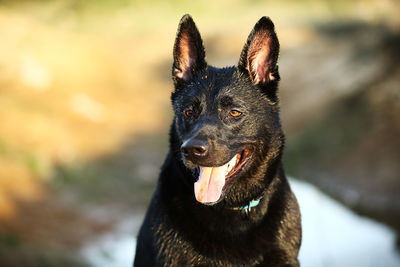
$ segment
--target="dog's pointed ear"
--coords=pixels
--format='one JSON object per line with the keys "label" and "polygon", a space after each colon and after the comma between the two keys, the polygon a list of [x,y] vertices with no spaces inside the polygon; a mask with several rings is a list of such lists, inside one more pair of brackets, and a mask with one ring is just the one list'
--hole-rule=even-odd
{"label": "dog's pointed ear", "polygon": [[188,81],[193,77],[194,72],[199,71],[206,68],[207,64],[205,60],[205,52],[200,34],[191,16],[187,14],[183,16],[178,27],[178,30],[175,42],[173,54],[174,60],[172,72],[173,80],[176,85],[182,81]]}
{"label": "dog's pointed ear", "polygon": [[267,17],[262,17],[256,24],[251,32],[243,49],[239,60],[238,69],[243,72],[249,75],[253,83],[262,87],[273,81],[279,81],[279,76],[277,64],[279,53],[279,42],[275,31],[273,22]]}

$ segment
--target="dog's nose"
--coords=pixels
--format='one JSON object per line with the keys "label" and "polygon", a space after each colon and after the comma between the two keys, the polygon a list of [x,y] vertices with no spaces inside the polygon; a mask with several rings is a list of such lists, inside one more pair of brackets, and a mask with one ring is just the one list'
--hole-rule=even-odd
{"label": "dog's nose", "polygon": [[209,144],[206,140],[196,139],[188,139],[183,143],[181,147],[181,151],[184,155],[186,157],[194,156],[201,157],[205,156],[208,152],[209,148]]}

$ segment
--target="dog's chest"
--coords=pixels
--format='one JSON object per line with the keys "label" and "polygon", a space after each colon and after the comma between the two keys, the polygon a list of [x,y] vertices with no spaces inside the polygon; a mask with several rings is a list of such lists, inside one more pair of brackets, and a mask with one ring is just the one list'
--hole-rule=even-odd
{"label": "dog's chest", "polygon": [[159,250],[158,259],[162,262],[164,266],[255,266],[259,264],[263,261],[266,248],[262,248],[266,243],[262,241],[258,242],[252,238],[232,239],[222,239],[216,234],[212,234],[201,232],[195,234],[191,236],[183,232],[179,232],[172,228],[169,228],[164,225],[158,229],[156,237]]}

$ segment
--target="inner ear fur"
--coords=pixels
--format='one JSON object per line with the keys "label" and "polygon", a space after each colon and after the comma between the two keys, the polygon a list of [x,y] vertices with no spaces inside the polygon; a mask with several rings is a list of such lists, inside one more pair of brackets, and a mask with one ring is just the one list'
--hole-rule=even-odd
{"label": "inner ear fur", "polygon": [[207,64],[205,60],[205,52],[202,39],[198,30],[191,16],[189,15],[184,15],[179,24],[173,52],[174,60],[172,72],[173,79],[176,84],[190,80],[195,72],[206,68]]}
{"label": "inner ear fur", "polygon": [[242,71],[247,73],[252,81],[256,85],[265,86],[270,82],[279,80],[279,75],[277,66],[277,62],[279,54],[279,42],[275,31],[273,22],[267,17],[262,17],[256,24],[251,32],[243,49],[239,61],[238,68]]}

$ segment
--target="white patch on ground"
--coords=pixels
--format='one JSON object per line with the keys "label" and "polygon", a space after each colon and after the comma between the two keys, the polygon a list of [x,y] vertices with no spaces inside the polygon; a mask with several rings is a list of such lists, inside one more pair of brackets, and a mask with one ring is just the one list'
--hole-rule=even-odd
{"label": "white patch on ground", "polygon": [[302,266],[345,267],[373,267],[380,266],[391,267],[400,266],[400,256],[395,249],[395,244],[396,236],[394,232],[384,225],[363,217],[357,215],[341,204],[330,198],[313,186],[307,183],[291,179],[291,185],[300,205],[302,216],[303,240],[299,257]]}
{"label": "white patch on ground", "polygon": [[133,230],[138,228],[138,226],[141,222],[142,216],[139,218],[130,218],[123,221],[114,231],[104,235],[90,242],[81,250],[81,254],[86,261],[91,265],[95,267],[132,267],[136,245],[136,239]]}
{"label": "white patch on ground", "polygon": [[[400,267],[400,255],[395,249],[395,233],[389,228],[384,225],[357,215],[344,206],[330,198],[310,184],[296,180],[291,179],[291,185],[300,204],[302,215],[303,239],[299,259],[303,267],[374,267],[378,266],[393,267]],[[132,233],[133,229],[137,230],[142,218],[142,215],[135,218],[126,219],[116,230],[93,241],[83,248],[82,255],[91,264],[96,267],[131,267],[133,262],[136,240]]]}

